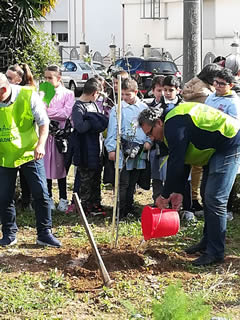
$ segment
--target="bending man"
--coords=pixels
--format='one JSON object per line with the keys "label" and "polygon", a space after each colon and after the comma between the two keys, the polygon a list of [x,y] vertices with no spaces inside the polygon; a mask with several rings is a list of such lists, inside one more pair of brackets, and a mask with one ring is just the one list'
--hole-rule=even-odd
{"label": "bending man", "polygon": [[162,194],[157,198],[156,203],[159,208],[167,208],[170,202],[173,209],[179,210],[182,204],[184,187],[190,171],[190,165],[196,165],[204,167],[201,191],[204,207],[204,213],[205,221],[202,240],[198,243],[185,251],[190,254],[198,252],[203,253],[199,258],[193,261],[193,264],[199,266],[213,263],[222,262],[224,258],[225,238],[227,220],[226,215],[227,202],[240,162],[240,125],[239,121],[220,111],[206,105],[189,102],[181,104],[169,112],[164,120],[162,113],[163,111],[160,107],[158,110],[149,108],[141,112],[139,116],[139,124],[143,130],[152,140],[163,141],[168,148],[169,154],[166,180]]}

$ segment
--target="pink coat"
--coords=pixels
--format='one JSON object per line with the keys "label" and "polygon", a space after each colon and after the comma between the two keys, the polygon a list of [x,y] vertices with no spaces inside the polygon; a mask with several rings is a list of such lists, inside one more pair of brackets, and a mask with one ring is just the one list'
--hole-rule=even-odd
{"label": "pink coat", "polygon": [[[62,129],[65,124],[66,119],[72,114],[72,108],[75,102],[74,93],[62,86],[56,87],[56,93],[47,109],[47,112],[50,120],[54,120],[59,122]],[[47,179],[60,179],[66,177],[66,171],[64,165],[64,161],[63,154],[60,154],[57,149],[54,138],[50,135],[49,135],[46,143],[45,150],[46,153],[44,157],[44,162],[46,173]]]}

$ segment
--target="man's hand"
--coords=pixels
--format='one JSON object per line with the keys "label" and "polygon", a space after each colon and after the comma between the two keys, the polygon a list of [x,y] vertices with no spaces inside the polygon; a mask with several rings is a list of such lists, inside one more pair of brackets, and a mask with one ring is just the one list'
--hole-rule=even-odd
{"label": "man's hand", "polygon": [[37,145],[34,151],[34,159],[37,160],[42,159],[44,157],[45,153],[45,148],[43,144],[37,144]]}
{"label": "man's hand", "polygon": [[109,159],[109,160],[114,161],[116,160],[116,152],[114,151],[111,152],[110,151],[108,155]]}
{"label": "man's hand", "polygon": [[179,211],[181,209],[183,200],[183,195],[179,193],[172,193],[169,198],[170,201],[172,205],[172,209],[175,209],[173,210]]}
{"label": "man's hand", "polygon": [[150,150],[152,146],[149,142],[145,142],[143,147],[145,151],[146,150]]}
{"label": "man's hand", "polygon": [[167,199],[164,198],[160,195],[156,200],[155,202],[157,207],[161,209],[163,209],[168,208],[169,200],[169,198]]}

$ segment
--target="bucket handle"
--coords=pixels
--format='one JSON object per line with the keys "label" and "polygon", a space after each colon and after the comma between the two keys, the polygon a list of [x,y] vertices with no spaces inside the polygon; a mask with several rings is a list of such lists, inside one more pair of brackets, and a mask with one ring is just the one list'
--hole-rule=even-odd
{"label": "bucket handle", "polygon": [[162,216],[163,212],[163,210],[161,209],[158,221],[156,224],[155,229],[154,227],[153,232],[155,232],[155,231],[158,227],[161,221]]}

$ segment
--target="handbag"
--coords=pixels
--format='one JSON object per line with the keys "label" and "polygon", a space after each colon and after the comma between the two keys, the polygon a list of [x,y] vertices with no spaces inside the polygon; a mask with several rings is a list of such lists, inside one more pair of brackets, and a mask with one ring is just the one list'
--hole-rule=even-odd
{"label": "handbag", "polygon": [[68,149],[68,138],[72,132],[74,130],[73,129],[70,118],[67,118],[65,124],[64,128],[62,129],[59,128],[59,122],[54,120],[51,120],[50,122],[49,129],[49,133],[54,137],[57,149],[59,153],[63,154],[67,153]]}

